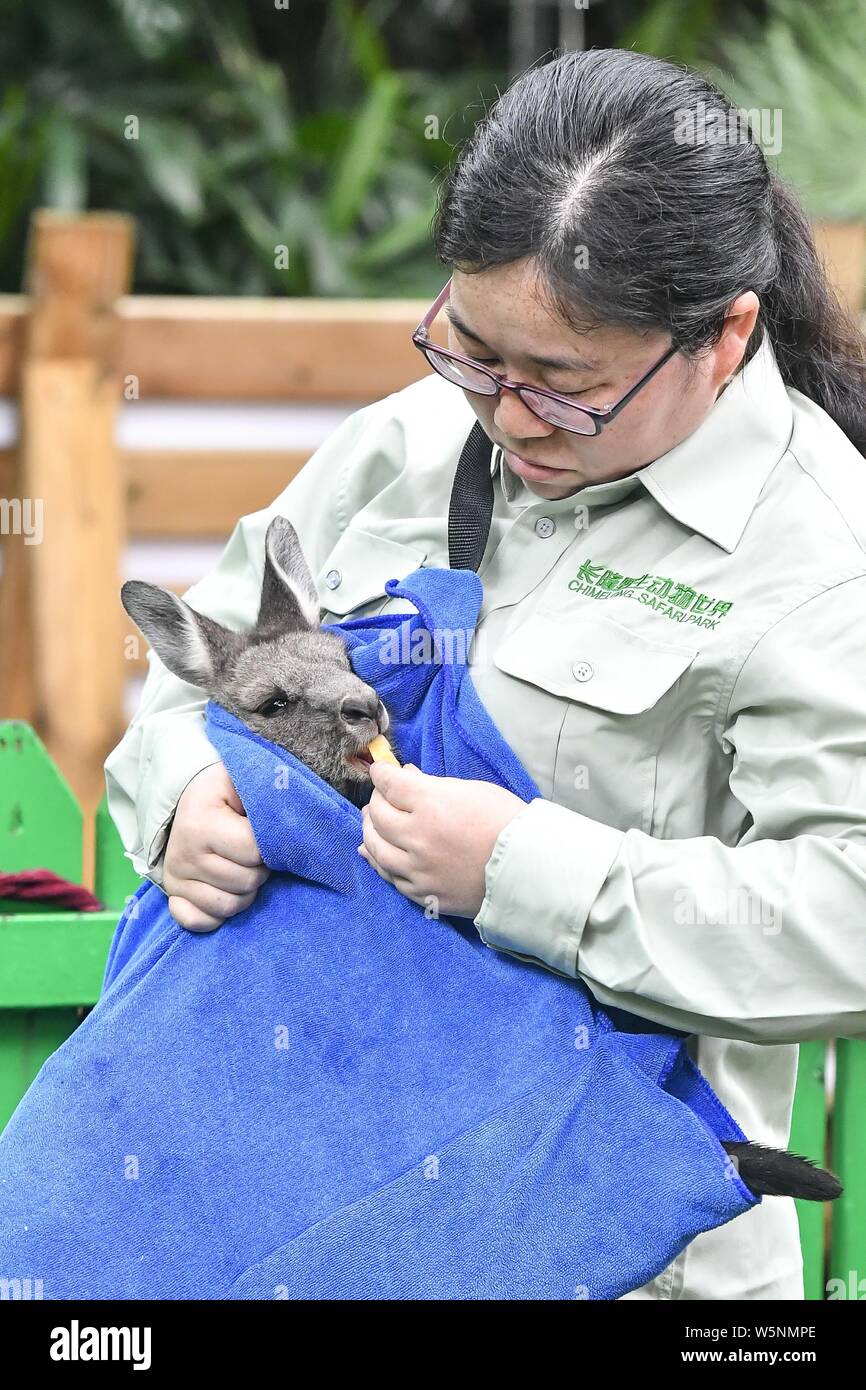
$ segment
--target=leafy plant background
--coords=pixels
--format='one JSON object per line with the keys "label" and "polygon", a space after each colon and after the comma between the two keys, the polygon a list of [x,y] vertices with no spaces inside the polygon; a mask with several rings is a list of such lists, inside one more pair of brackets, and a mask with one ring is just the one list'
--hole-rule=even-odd
{"label": "leafy plant background", "polygon": [[[30,211],[35,207],[121,209],[135,215],[138,237],[135,288],[141,292],[249,295],[432,295],[442,279],[428,240],[438,175],[509,78],[509,0],[284,0],[176,0],[0,1],[0,290],[17,290]],[[796,44],[810,44],[810,60],[836,61],[834,35],[805,0],[742,0],[594,0],[585,18],[588,45],[624,45],[693,63],[718,62],[725,83],[736,67],[748,105],[780,105],[761,90],[765,70],[776,79],[766,90],[790,92],[804,73]],[[851,154],[857,61],[847,58],[840,74],[814,81],[810,100],[835,110],[833,130],[846,136],[843,180],[828,174],[826,149],[818,157],[830,189],[846,185],[847,207],[856,203]],[[799,178],[813,184],[818,139],[806,118]],[[777,36],[785,9],[814,16],[791,44]],[[537,0],[550,34],[539,56],[556,48],[556,3]],[[775,13],[774,63],[761,66],[770,8]],[[833,11],[862,7],[862,0],[823,0]],[[846,13],[842,32],[849,49],[857,37]],[[137,138],[129,138],[131,116],[137,118]]]}
{"label": "leafy plant background", "polygon": [[820,6],[797,0],[771,0],[761,23],[746,17],[738,33],[723,38],[717,46],[719,66],[708,65],[709,73],[728,93],[737,106],[747,110],[759,107],[782,111],[782,148],[777,158],[767,154],[782,176],[795,185],[810,215],[829,219],[850,220],[866,218],[866,3],[862,0],[823,0]]}

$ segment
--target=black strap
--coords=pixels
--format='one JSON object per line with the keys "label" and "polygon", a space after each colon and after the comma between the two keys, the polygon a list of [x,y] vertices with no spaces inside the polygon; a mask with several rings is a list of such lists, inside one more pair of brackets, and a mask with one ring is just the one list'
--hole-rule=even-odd
{"label": "black strap", "polygon": [[476,421],[462,450],[453,481],[449,507],[448,526],[449,566],[453,569],[467,568],[477,572],[484,555],[490,528],[494,494],[491,467],[493,445],[480,423]]}

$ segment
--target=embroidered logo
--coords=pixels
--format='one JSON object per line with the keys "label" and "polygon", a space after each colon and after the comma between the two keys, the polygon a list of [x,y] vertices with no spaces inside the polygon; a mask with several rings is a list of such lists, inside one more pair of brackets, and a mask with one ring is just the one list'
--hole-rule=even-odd
{"label": "embroidered logo", "polygon": [[614,597],[632,599],[654,609],[672,620],[714,629],[733,606],[732,601],[719,600],[668,577],[646,573],[640,576],[628,576],[587,560],[580,567],[576,575],[568,584],[569,590],[595,599],[606,600]]}

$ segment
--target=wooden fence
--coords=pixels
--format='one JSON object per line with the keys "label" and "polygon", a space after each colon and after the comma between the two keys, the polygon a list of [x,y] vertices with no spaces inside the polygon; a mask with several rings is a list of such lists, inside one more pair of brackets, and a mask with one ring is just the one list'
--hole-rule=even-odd
{"label": "wooden fence", "polygon": [[[130,673],[128,636],[141,640],[118,600],[126,538],[227,538],[239,516],[270,504],[305,462],[311,450],[121,450],[116,443],[118,411],[123,400],[340,403],[351,409],[399,389],[429,371],[409,337],[427,305],[414,301],[263,300],[129,297],[134,227],[122,214],[92,214],[73,218],[40,211],[31,226],[25,296],[0,296],[0,396],[18,398],[20,414],[18,447],[0,454],[0,498],[42,503],[44,544],[29,543],[21,526],[5,525],[0,593],[0,713],[33,724],[83,804],[92,810],[102,788],[102,762],[123,733],[123,685]],[[162,581],[180,593],[189,585]]]}

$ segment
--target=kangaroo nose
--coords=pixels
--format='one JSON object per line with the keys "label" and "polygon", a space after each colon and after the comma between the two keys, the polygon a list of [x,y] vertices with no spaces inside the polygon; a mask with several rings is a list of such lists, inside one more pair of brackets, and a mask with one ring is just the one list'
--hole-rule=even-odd
{"label": "kangaroo nose", "polygon": [[354,694],[343,699],[340,706],[340,716],[344,723],[351,727],[366,721],[377,723],[377,718],[380,706],[380,702],[375,691],[371,690],[367,693]]}

